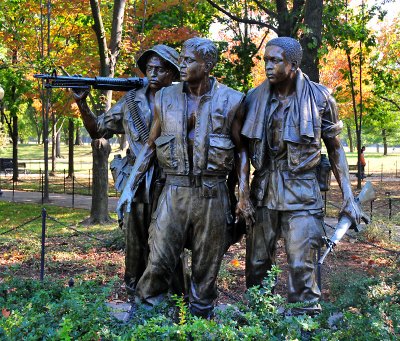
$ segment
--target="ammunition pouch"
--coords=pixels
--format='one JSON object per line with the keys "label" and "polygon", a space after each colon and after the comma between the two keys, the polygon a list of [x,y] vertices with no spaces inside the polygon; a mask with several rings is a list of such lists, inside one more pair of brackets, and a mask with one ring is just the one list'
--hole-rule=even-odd
{"label": "ammunition pouch", "polygon": [[330,187],[331,175],[331,166],[328,158],[325,154],[321,154],[321,159],[319,164],[316,168],[316,174],[319,185],[320,191],[328,191]]}
{"label": "ammunition pouch", "polygon": [[135,161],[135,157],[128,153],[123,159],[120,154],[115,155],[113,159],[110,164],[110,167],[114,182],[114,187],[118,192],[122,192],[128,179]]}

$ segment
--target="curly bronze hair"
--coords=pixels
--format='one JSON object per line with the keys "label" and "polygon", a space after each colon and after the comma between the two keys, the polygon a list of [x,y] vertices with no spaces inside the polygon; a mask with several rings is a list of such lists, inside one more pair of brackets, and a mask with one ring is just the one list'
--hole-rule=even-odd
{"label": "curly bronze hair", "polygon": [[298,67],[300,65],[302,58],[303,52],[302,48],[300,44],[296,39],[289,37],[278,37],[273,39],[272,39],[266,44],[266,48],[268,46],[277,46],[283,49],[284,50],[286,59],[290,62],[296,62]]}

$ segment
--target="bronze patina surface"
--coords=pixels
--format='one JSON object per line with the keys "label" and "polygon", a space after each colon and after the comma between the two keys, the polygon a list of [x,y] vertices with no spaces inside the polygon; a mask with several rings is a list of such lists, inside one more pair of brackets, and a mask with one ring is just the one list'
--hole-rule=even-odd
{"label": "bronze patina surface", "polygon": [[264,55],[266,80],[259,86],[249,92],[245,100],[246,119],[241,133],[249,139],[250,158],[255,170],[251,188],[251,198],[256,207],[256,222],[253,228],[248,230],[246,252],[246,287],[260,285],[275,261],[276,242],[280,236],[284,238],[289,267],[288,298],[289,302],[305,302],[305,307],[297,312],[314,314],[321,309],[318,303],[320,292],[316,280],[314,263],[315,253],[322,242],[323,204],[317,178],[316,170],[321,158],[321,139],[325,144],[333,172],[342,190],[344,202],[341,214],[345,214],[355,221],[360,220],[360,211],[354,200],[350,184],[346,157],[338,136],[343,126],[338,119],[336,103],[327,88],[310,80],[299,68],[302,52],[299,42],[292,38],[280,37],[268,41]]}
{"label": "bronze patina surface", "polygon": [[[97,117],[93,113],[88,106],[86,100],[87,92],[76,93],[75,98],[79,106],[84,124],[92,138],[98,138],[102,137],[109,138],[116,134],[125,134],[129,147],[127,154],[124,158],[118,157],[111,162],[111,168],[115,182],[115,186],[118,191],[123,190],[131,172],[134,162],[143,146],[147,141],[149,132],[154,116],[154,98],[157,91],[164,87],[170,86],[179,76],[178,58],[179,54],[172,48],[165,45],[157,45],[142,53],[137,62],[140,69],[148,79],[148,85],[140,89],[130,91],[126,94],[107,112]],[[161,171],[157,164],[153,164],[145,173],[138,189],[132,198],[129,212],[120,223],[125,231],[125,282],[128,293],[134,295],[136,286],[146,267],[149,253],[148,242],[149,235],[148,231],[151,220],[151,215],[156,205],[162,182],[162,176]],[[177,276],[173,282],[174,290],[179,293],[184,292],[181,266],[176,270]]]}
{"label": "bronze patina surface", "polygon": [[232,224],[232,215],[226,178],[235,165],[239,181],[239,195],[236,214],[242,216],[250,226],[253,218],[253,209],[249,199],[248,175],[249,165],[245,138],[239,134],[242,128],[244,95],[219,83],[210,73],[217,60],[218,50],[209,39],[193,38],[184,43],[180,57],[180,69],[181,83],[164,89],[157,93],[155,101],[155,116],[148,143],[144,147],[137,159],[129,181],[119,201],[118,210],[120,215],[129,204],[132,196],[146,171],[153,163],[156,157],[166,176],[166,184],[160,197],[150,228],[150,253],[148,265],[137,286],[138,301],[151,306],[163,300],[168,290],[168,286],[182,250],[186,247],[192,249],[192,257],[189,302],[190,311],[197,316],[208,317],[212,314],[216,293],[216,281],[223,254],[228,243],[229,228]]}

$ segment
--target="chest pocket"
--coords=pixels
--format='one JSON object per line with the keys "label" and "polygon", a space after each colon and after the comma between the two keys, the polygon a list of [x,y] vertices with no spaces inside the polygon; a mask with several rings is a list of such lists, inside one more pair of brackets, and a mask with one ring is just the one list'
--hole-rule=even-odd
{"label": "chest pocket", "polygon": [[291,174],[287,172],[283,172],[284,179],[285,195],[285,202],[288,204],[297,204],[301,203],[307,205],[313,204],[316,202],[320,195],[317,191],[319,187],[317,182],[315,173],[295,174]]}
{"label": "chest pocket", "polygon": [[235,146],[232,141],[228,135],[210,134],[209,137],[209,145],[207,163],[207,170],[214,171],[228,171],[232,170],[234,161],[234,148]]}
{"label": "chest pocket", "polygon": [[162,135],[155,140],[157,157],[160,167],[168,169],[173,169],[177,167],[176,150],[176,143],[174,135]]}

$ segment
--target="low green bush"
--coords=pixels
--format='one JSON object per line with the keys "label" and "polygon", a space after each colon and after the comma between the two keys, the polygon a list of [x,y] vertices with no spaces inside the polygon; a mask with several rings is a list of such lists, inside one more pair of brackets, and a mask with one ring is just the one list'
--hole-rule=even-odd
{"label": "low green bush", "polygon": [[0,284],[0,306],[2,310],[2,315],[0,319],[0,339],[11,340],[95,340],[105,337],[111,339],[117,334],[113,334],[116,322],[111,316],[105,303],[112,284],[101,286],[95,281],[76,281],[75,286],[71,287],[66,286],[63,282],[46,280],[42,282],[35,280],[29,280],[11,279]]}
{"label": "low green bush", "polygon": [[335,302],[323,303],[323,312],[316,317],[302,316],[291,316],[283,313],[296,305],[288,305],[281,296],[272,294],[271,289],[279,270],[275,267],[262,287],[256,287],[249,289],[243,301],[235,305],[220,306],[216,310],[214,318],[209,320],[194,317],[190,314],[186,303],[182,297],[173,296],[167,301],[154,309],[148,310],[141,305],[128,323],[123,323],[113,318],[105,303],[113,285],[102,286],[96,281],[76,281],[74,287],[68,287],[63,282],[7,279],[0,283],[0,340],[11,340],[215,340],[396,340],[400,335],[400,275],[394,269],[377,277],[372,278],[352,273],[338,277],[332,285],[331,294]]}
{"label": "low green bush", "polygon": [[352,272],[342,272],[331,284],[331,296],[335,301],[332,303],[324,303],[324,311],[318,319],[323,322],[321,326],[328,327],[326,323],[333,314],[339,315],[340,313],[341,317],[333,328],[336,329],[331,335],[333,340],[397,340],[400,335],[400,276],[398,264],[375,277],[369,277],[363,274]]}

